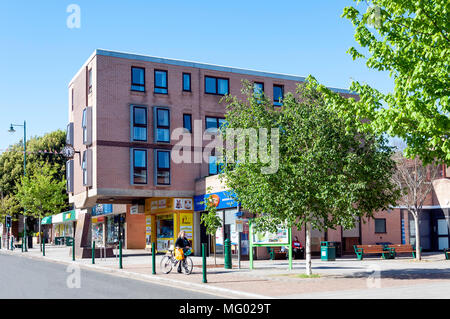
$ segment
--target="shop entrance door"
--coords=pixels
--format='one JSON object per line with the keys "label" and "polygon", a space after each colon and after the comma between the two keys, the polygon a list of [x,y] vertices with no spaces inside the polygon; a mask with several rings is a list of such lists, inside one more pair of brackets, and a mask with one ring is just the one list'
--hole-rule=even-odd
{"label": "shop entrance door", "polygon": [[449,247],[449,232],[448,227],[449,227],[447,219],[443,218],[439,219],[436,219],[436,225],[435,225],[437,241],[437,249],[440,250],[448,249]]}

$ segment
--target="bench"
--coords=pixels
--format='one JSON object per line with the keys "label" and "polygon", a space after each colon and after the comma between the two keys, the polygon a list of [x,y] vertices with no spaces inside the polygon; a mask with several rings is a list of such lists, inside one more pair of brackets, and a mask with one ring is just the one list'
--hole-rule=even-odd
{"label": "bench", "polygon": [[267,247],[268,252],[271,260],[280,259],[286,259],[286,251],[281,251],[282,247]]}
{"label": "bench", "polygon": [[357,256],[358,260],[363,260],[363,255],[366,254],[381,254],[383,259],[391,259],[395,257],[394,251],[392,249],[388,248],[383,245],[354,245],[354,249],[355,253]]}
{"label": "bench", "polygon": [[[387,247],[394,250],[394,254],[396,255],[399,253],[412,253],[413,258],[416,258],[416,251],[414,246],[410,244],[391,244],[393,245],[388,245]],[[422,249],[421,250],[422,252]]]}
{"label": "bench", "polygon": [[444,249],[444,253],[446,260],[450,260],[450,249],[448,248],[446,249]]}

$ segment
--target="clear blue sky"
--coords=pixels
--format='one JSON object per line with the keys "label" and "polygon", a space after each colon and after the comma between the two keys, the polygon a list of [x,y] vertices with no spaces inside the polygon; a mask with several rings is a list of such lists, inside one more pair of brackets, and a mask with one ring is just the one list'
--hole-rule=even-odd
{"label": "clear blue sky", "polygon": [[[171,0],[159,1],[149,0],[135,1],[73,0],[69,1],[59,0],[31,1],[14,0],[0,2],[0,38],[1,42],[0,59],[0,150],[6,149],[11,144],[17,142],[24,136],[20,128],[13,134],[7,132],[10,123],[21,124],[27,120],[27,138],[58,129],[65,129],[68,118],[68,83],[92,52],[97,48],[115,50],[273,72],[306,76],[312,73],[322,84],[340,88],[348,88],[352,78],[372,85],[384,92],[391,91],[393,83],[387,74],[369,70],[362,61],[353,61],[346,52],[349,47],[356,44],[353,38],[354,29],[349,21],[340,17],[344,7],[355,2],[348,0],[294,1],[253,1]],[[66,10],[70,4],[78,4],[81,10],[81,28],[68,28],[66,22],[69,15]]]}

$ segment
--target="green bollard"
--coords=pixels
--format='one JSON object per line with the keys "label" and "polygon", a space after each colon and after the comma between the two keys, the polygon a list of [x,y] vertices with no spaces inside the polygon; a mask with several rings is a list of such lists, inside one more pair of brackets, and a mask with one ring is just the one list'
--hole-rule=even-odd
{"label": "green bollard", "polygon": [[75,261],[75,240],[73,237],[72,244],[72,261]]}
{"label": "green bollard", "polygon": [[45,239],[44,237],[42,244],[42,248],[43,256],[45,256]]}
{"label": "green bollard", "polygon": [[122,262],[122,241],[119,241],[119,268],[122,269],[123,269]]}
{"label": "green bollard", "polygon": [[92,264],[95,264],[95,241],[93,241],[92,246]]}
{"label": "green bollard", "polygon": [[204,243],[202,243],[202,261],[203,279],[203,283],[207,283],[207,275],[206,258],[206,244]]}
{"label": "green bollard", "polygon": [[231,250],[231,243],[230,239],[227,238],[224,242],[224,268],[227,269],[232,269]]}
{"label": "green bollard", "polygon": [[155,253],[155,244],[153,241],[152,246],[152,274],[156,274],[156,270],[155,267],[156,269]]}

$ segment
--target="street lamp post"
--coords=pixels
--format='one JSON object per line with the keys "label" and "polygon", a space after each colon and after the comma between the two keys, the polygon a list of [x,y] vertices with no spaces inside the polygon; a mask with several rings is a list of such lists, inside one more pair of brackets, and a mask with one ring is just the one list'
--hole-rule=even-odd
{"label": "street lamp post", "polygon": [[[15,131],[14,126],[23,126],[24,130],[23,146],[24,148],[24,176],[26,176],[26,122],[25,120],[23,125],[17,124],[11,124],[10,127],[9,132],[14,133]],[[23,243],[25,250],[23,251],[27,252],[27,248],[26,231],[26,218],[25,214],[26,210],[24,207],[24,243]]]}

